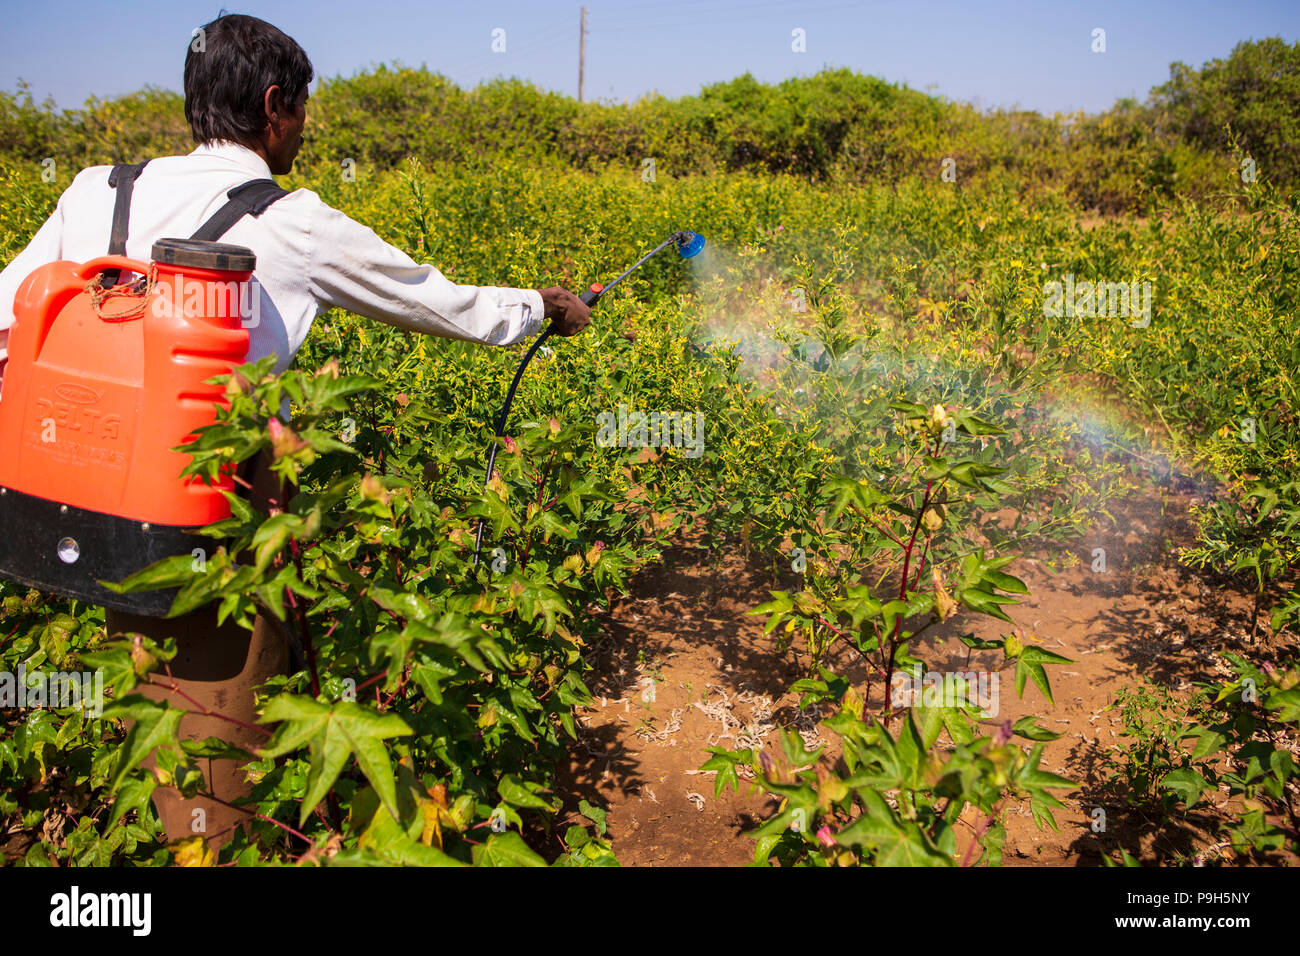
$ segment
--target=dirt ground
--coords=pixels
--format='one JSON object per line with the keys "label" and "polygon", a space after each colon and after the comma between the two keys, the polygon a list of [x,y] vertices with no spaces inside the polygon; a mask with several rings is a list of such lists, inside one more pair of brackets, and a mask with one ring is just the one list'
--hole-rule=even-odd
{"label": "dirt ground", "polygon": [[[559,789],[571,810],[583,799],[607,808],[613,847],[622,865],[744,865],[752,860],[754,840],[744,835],[775,809],[776,801],[741,787],[714,797],[714,774],[698,772],[710,747],[779,746],[777,729],[794,726],[808,743],[818,742],[816,723],[785,690],[804,673],[792,652],[781,653],[763,631],[764,617],[746,614],[773,586],[766,563],[732,555],[713,568],[702,551],[679,547],[633,582],[631,593],[607,614],[604,637],[590,652],[595,706],[580,713],[580,739],[560,773]],[[1097,865],[1120,846],[1144,860],[1177,854],[1215,856],[1202,818],[1174,826],[1130,812],[1102,791],[1100,761],[1122,727],[1117,713],[1104,710],[1120,687],[1140,684],[1144,675],[1178,691],[1229,673],[1222,651],[1268,655],[1266,622],[1251,644],[1252,595],[1178,565],[1173,548],[1195,540],[1187,512],[1198,490],[1175,482],[1170,486],[1154,485],[1111,508],[1117,521],[1100,526],[1074,549],[1081,563],[1068,571],[1053,571],[1044,555],[1025,557],[1007,569],[1024,580],[1032,593],[1010,615],[1045,647],[1077,662],[1048,669],[1057,706],[1052,708],[1031,681],[1018,699],[1011,668],[1001,673],[998,721],[1038,713],[1042,725],[1063,735],[1046,745],[1042,766],[1082,784],[1070,793],[1057,792],[1066,805],[1055,812],[1060,831],[1038,830],[1026,804],[1008,808],[1005,865]],[[968,653],[955,634],[997,637],[1008,628],[992,619],[965,612],[945,623],[947,636],[923,644],[922,657],[935,669],[992,670],[1001,664],[1001,651]],[[1093,572],[1093,547],[1106,551],[1106,573]],[[1093,810],[1106,810],[1106,832],[1092,832]],[[846,664],[838,669],[861,690],[861,676]]]}

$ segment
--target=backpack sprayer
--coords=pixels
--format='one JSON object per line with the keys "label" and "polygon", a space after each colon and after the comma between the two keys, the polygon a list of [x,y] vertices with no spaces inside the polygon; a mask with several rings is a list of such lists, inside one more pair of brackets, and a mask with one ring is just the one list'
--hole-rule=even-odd
{"label": "backpack sprayer", "polygon": [[[205,382],[243,363],[250,343],[242,311],[257,260],[249,249],[215,241],[243,215],[259,216],[286,192],[270,180],[256,180],[230,190],[227,203],[189,239],[161,239],[153,245],[149,263],[125,257],[132,190],[147,163],[115,166],[108,179],[116,198],[108,256],[81,263],[59,261],[40,267],[24,280],[15,299],[0,425],[0,576],[46,591],[133,613],[164,618],[176,591],[163,589],[119,595],[98,583],[121,580],[164,557],[189,554],[197,545],[194,529],[231,516],[224,492],[234,490],[233,476],[225,473],[211,486],[196,478],[178,479],[188,457],[174,449],[213,421],[222,390]],[[607,285],[594,284],[579,297],[588,307],[669,244],[685,259],[700,253],[706,241],[695,232],[676,232]],[[530,360],[555,329],[550,324],[532,344],[516,372],[497,420],[485,481],[490,479],[516,388]],[[477,565],[484,528],[480,521],[474,546]],[[123,273],[143,276],[139,281],[118,284]],[[124,307],[109,304],[114,298],[127,300]]]}
{"label": "backpack sprayer", "polygon": [[[676,244],[679,255],[683,258],[690,258],[698,254],[705,246],[705,238],[697,233],[683,230],[674,233],[609,283],[605,285],[594,283],[580,297],[581,301],[592,308],[601,297],[655,255],[670,245]],[[525,370],[537,351],[554,332],[553,324],[549,324],[527,351],[514,376],[495,424],[494,439],[488,452],[485,479],[485,487],[491,478],[500,441],[505,436],[505,426],[517,387]],[[484,521],[480,520],[476,533],[474,559],[474,565],[478,564],[484,530]]]}
{"label": "backpack sprayer", "polygon": [[[115,166],[108,181],[117,193],[108,255],[84,263],[57,261],[33,270],[16,292],[0,424],[0,576],[49,592],[136,614],[162,618],[169,612],[176,589],[159,589],[119,595],[98,583],[119,581],[160,559],[214,546],[192,530],[231,516],[223,491],[234,490],[233,475],[225,473],[211,486],[194,477],[179,479],[189,457],[173,450],[214,420],[223,389],[206,381],[245,362],[249,344],[245,305],[257,308],[252,278],[257,259],[250,249],[215,241],[243,215],[259,216],[286,192],[270,180],[255,180],[228,191],[228,202],[188,239],[158,239],[147,262],[125,257],[132,189],[146,164]],[[136,282],[118,282],[125,273],[144,277]]]}

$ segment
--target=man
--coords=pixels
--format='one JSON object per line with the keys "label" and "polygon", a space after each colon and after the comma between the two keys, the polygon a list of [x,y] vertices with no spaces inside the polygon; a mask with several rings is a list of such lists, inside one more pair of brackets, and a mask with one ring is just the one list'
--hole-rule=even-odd
{"label": "man", "polygon": [[[220,240],[252,249],[257,257],[256,277],[264,292],[255,327],[251,327],[250,362],[275,353],[278,372],[287,368],[317,316],[334,306],[414,331],[494,345],[512,345],[538,332],[548,317],[561,335],[572,335],[589,324],[589,309],[575,295],[560,288],[532,290],[454,285],[431,265],[420,265],[369,229],[322,202],[313,191],[301,189],[279,200],[258,218],[247,216],[235,223]],[[227,14],[204,27],[204,53],[190,48],[185,62],[185,111],[198,147],[189,155],[152,159],[135,182],[125,254],[146,262],[156,238],[188,236],[224,204],[228,190],[249,180],[287,174],[301,146],[312,66],[300,46],[273,26],[253,17]],[[116,190],[108,186],[109,166],[84,169],[63,194],[53,215],[0,275],[0,361],[5,357],[14,296],[21,281],[38,266],[60,259],[84,261],[106,254]]]}
{"label": "man", "polygon": [[[589,308],[564,288],[529,290],[452,284],[432,265],[421,265],[305,188],[281,197],[257,217],[246,215],[227,230],[220,241],[248,247],[256,254],[255,278],[261,289],[250,333],[249,362],[275,354],[277,372],[288,368],[316,317],[333,306],[417,332],[500,346],[512,345],[538,332],[548,318],[560,335],[573,335],[589,325]],[[225,15],[203,27],[203,44],[191,44],[184,67],[185,112],[198,147],[188,155],[152,159],[133,182],[126,256],[147,262],[155,239],[189,236],[226,203],[228,190],[250,181],[289,173],[301,145],[312,65],[297,43],[270,24],[249,16]],[[140,632],[160,641],[175,636],[179,651],[171,665],[176,687],[146,690],[192,712],[181,725],[183,735],[198,739],[214,734],[252,751],[265,740],[207,709],[244,723],[255,722],[252,688],[287,668],[286,638],[276,621],[259,618],[252,633],[234,626],[216,627],[215,614],[207,610],[169,621],[108,611],[109,634]],[[0,376],[4,369],[15,291],[36,267],[55,260],[85,261],[107,254],[116,192],[109,184],[110,166],[84,169],[60,198],[55,212],[0,276]],[[176,791],[160,791],[156,801],[170,841],[198,833],[222,844],[248,815],[229,805],[249,790],[231,762],[212,762],[205,769],[215,800],[180,801]],[[254,482],[261,497],[274,498],[281,492],[265,471]]]}

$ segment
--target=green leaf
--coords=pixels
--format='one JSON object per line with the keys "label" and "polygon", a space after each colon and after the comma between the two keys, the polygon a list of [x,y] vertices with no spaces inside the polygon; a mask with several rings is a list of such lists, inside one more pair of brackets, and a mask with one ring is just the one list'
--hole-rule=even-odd
{"label": "green leaf", "polygon": [[1045,821],[1055,829],[1059,829],[1050,808],[1064,806],[1060,800],[1048,792],[1048,788],[1065,789],[1074,788],[1077,784],[1052,772],[1040,769],[1039,765],[1041,760],[1044,744],[1038,741],[1033,747],[1016,777],[1017,782],[1031,795],[1031,812],[1040,829]]}
{"label": "green leaf", "polygon": [[1266,708],[1271,711],[1278,710],[1278,718],[1289,723],[1300,722],[1300,688],[1293,688],[1288,690],[1280,690],[1269,693],[1266,702]]}
{"label": "green leaf", "polygon": [[532,783],[525,783],[513,774],[506,774],[498,783],[498,792],[505,801],[514,806],[529,808],[548,810],[554,809],[553,802],[549,802],[536,794],[536,790],[540,789],[538,784]]}
{"label": "green leaf", "polygon": [[781,834],[771,834],[757,838],[753,859],[754,863],[760,865],[767,864],[776,845],[780,842],[782,838]]}
{"label": "green leaf", "polygon": [[[101,651],[77,654],[78,658],[82,665],[92,670],[103,671],[105,688],[112,689],[115,699],[121,699],[136,686],[137,678],[129,650],[124,646],[116,646]],[[125,642],[114,642],[121,645]]]}
{"label": "green leaf", "polygon": [[983,579],[993,584],[999,589],[1010,593],[1025,594],[1029,593],[1028,587],[1019,579],[999,571],[986,571]]}
{"label": "green leaf", "polygon": [[1060,734],[1040,726],[1037,722],[1038,718],[1031,715],[1020,718],[1012,726],[1012,733],[1030,740],[1039,741],[1048,741],[1060,738]]}
{"label": "green leaf", "polygon": [[282,721],[265,750],[259,751],[259,757],[276,757],[308,745],[311,755],[306,791],[302,799],[300,823],[305,822],[311,812],[330,790],[350,755],[354,755],[358,765],[394,819],[398,818],[394,773],[383,739],[413,734],[413,730],[399,716],[374,712],[353,702],[343,701],[327,706],[311,698],[282,694],[268,704],[262,716],[262,722]]}
{"label": "green leaf", "polygon": [[958,600],[972,610],[997,618],[1004,621],[1011,622],[1011,618],[1001,609],[1000,605],[1018,603],[1012,599],[981,588],[964,588],[957,594]]}
{"label": "green leaf", "polygon": [[873,849],[896,837],[900,827],[894,816],[894,811],[874,789],[862,789],[857,793],[863,805],[863,813],[849,825],[836,833],[836,840],[839,844],[852,847],[863,846]]}
{"label": "green leaf", "polygon": [[110,792],[116,792],[126,776],[161,745],[180,749],[176,734],[185,711],[146,698],[139,694],[132,694],[124,698],[110,702],[104,709],[102,716],[107,719],[123,718],[134,721],[121,748],[121,756],[109,786]]}
{"label": "green leaf", "polygon": [[1197,741],[1192,753],[1191,760],[1196,761],[1214,753],[1218,753],[1226,743],[1226,739],[1223,735],[1211,730],[1200,728],[1201,731],[1197,737]]}
{"label": "green leaf", "polygon": [[1054,702],[1049,681],[1044,668],[1044,663],[1073,663],[1072,660],[1034,645],[1024,647],[1017,659],[1016,678],[1016,689],[1019,696],[1023,697],[1023,691],[1027,677],[1033,680],[1035,684],[1044,694],[1054,707]]}
{"label": "green leaf", "polygon": [[1125,867],[1141,867],[1140,862],[1126,850],[1121,847],[1120,850],[1121,858],[1121,862],[1117,863],[1107,855],[1102,857],[1103,866],[1108,868]]}
{"label": "green leaf", "polygon": [[1027,658],[1033,662],[1044,663],[1065,664],[1074,663],[1073,659],[1068,658],[1036,645],[1027,645],[1019,656],[1022,660]]}
{"label": "green leaf", "polygon": [[594,823],[599,836],[604,836],[607,828],[606,820],[608,812],[604,809],[593,805],[583,798],[579,803],[579,812]]}
{"label": "green leaf", "polygon": [[911,417],[925,416],[929,414],[929,410],[926,406],[916,403],[899,400],[900,401],[891,402],[887,407],[892,410],[900,411]]}
{"label": "green leaf", "polygon": [[157,784],[153,774],[147,773],[137,777],[131,777],[122,784],[116,795],[107,825],[111,829],[124,814],[133,810],[138,812],[142,818]]}
{"label": "green leaf", "polygon": [[1162,782],[1162,788],[1176,793],[1188,809],[1196,805],[1204,791],[1209,788],[1209,784],[1200,773],[1189,767],[1172,771],[1165,776]]}
{"label": "green leaf", "polygon": [[963,411],[956,411],[951,414],[960,430],[972,436],[998,435],[1003,433],[1003,429]]}
{"label": "green leaf", "polygon": [[546,861],[529,847],[518,833],[510,832],[490,835],[486,842],[473,848],[473,858],[476,866],[506,867],[547,867]]}
{"label": "green leaf", "polygon": [[916,823],[900,821],[881,795],[873,789],[864,788],[857,791],[865,810],[857,820],[836,834],[836,842],[848,846],[864,846],[879,851],[874,861],[877,866],[950,866],[954,863],[934,845]]}
{"label": "green leaf", "polygon": [[741,763],[748,764],[753,760],[752,749],[748,748],[734,753],[722,747],[713,746],[706,749],[713,756],[700,767],[701,771],[716,771],[715,788],[715,797],[721,795],[726,785],[730,784],[734,789],[739,790],[739,780],[736,766]]}
{"label": "green leaf", "polygon": [[976,638],[973,633],[959,637],[959,640],[965,645],[973,649],[984,650],[995,650],[1004,648],[1005,638],[989,640]]}
{"label": "green leaf", "polygon": [[815,763],[824,746],[820,746],[815,750],[807,750],[799,733],[789,729],[783,733],[781,740],[782,746],[787,758],[794,767],[804,767]]}
{"label": "green leaf", "polygon": [[131,575],[119,583],[100,581],[101,586],[115,593],[126,594],[177,587],[191,582],[195,576],[193,568],[193,557],[188,553],[162,559]]}
{"label": "green leaf", "polygon": [[878,866],[901,867],[941,867],[954,865],[953,860],[942,853],[935,847],[917,824],[909,823],[903,829],[899,837],[886,843],[875,862]]}
{"label": "green leaf", "polygon": [[[360,821],[370,820],[358,840],[357,850],[366,854],[374,854],[384,865],[415,866],[459,866],[463,864],[435,847],[425,845],[415,838],[421,830],[423,815],[415,812],[412,790],[413,778],[409,770],[402,766],[403,794],[406,803],[411,804],[411,825],[407,827],[400,825],[382,804],[374,789],[365,787],[355,795],[350,812],[355,827]],[[349,863],[371,863],[366,857],[350,858],[338,854],[329,861],[329,865],[345,865]]]}

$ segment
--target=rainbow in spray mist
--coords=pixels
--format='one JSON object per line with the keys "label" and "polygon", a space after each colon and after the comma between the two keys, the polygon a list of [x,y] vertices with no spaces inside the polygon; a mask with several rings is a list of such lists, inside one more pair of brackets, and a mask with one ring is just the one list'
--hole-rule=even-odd
{"label": "rainbow in spray mist", "polygon": [[[863,389],[897,389],[918,397],[933,396],[933,403],[991,401],[996,407],[1034,406],[1038,420],[1061,429],[1074,445],[1100,455],[1118,455],[1138,470],[1163,483],[1177,478],[1182,489],[1202,498],[1214,498],[1218,489],[1179,461],[1159,439],[1160,431],[1136,425],[1121,407],[1063,383],[1024,383],[1013,388],[1001,385],[993,367],[994,355],[953,360],[906,336],[877,337],[868,330],[850,356],[850,368]],[[812,308],[801,317],[788,290],[774,278],[760,279],[749,250],[738,253],[713,241],[690,263],[700,292],[693,340],[701,351],[725,349],[738,358],[737,376],[761,388],[785,386],[801,404],[811,404],[817,396],[817,382],[831,371],[826,346],[811,329]]]}

